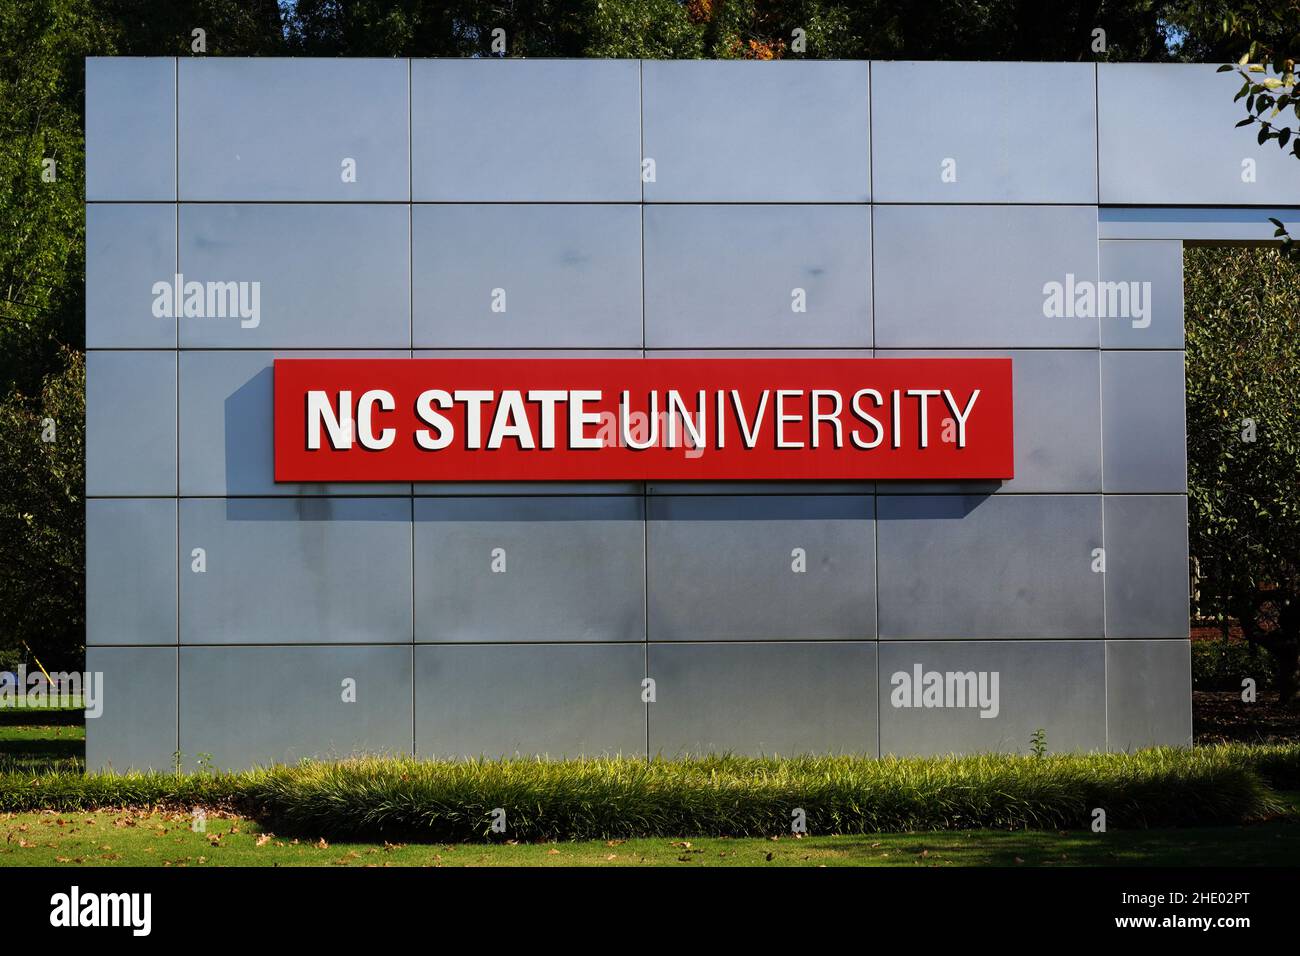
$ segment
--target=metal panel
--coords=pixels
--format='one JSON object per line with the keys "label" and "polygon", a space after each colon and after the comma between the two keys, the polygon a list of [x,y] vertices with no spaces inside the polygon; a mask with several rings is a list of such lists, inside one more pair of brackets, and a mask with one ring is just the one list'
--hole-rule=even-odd
{"label": "metal panel", "polygon": [[[1100,241],[1099,246],[1101,279],[1104,284],[1120,282],[1119,295],[1128,295],[1130,304],[1127,316],[1104,319],[1100,322],[1101,344],[1106,348],[1183,349],[1184,341],[1183,246],[1179,241],[1125,241]],[[1142,304],[1142,311],[1134,306]]]}
{"label": "metal panel", "polygon": [[[1078,206],[941,206],[874,206],[875,343],[877,348],[976,347],[1098,347],[1098,320],[1094,317],[1050,316],[1048,283],[1096,282],[1098,271],[1096,207]],[[941,262],[942,281],[936,281],[936,270]]]}
{"label": "metal panel", "polygon": [[[1103,641],[961,642],[882,642],[879,646],[880,745],[882,754],[917,755],[994,752],[1030,752],[1034,732],[1043,730],[1047,752],[1100,751],[1106,748],[1105,697],[1105,654]],[[997,694],[993,694],[993,674],[997,675]],[[915,679],[919,664],[922,679]]]}
{"label": "metal panel", "polygon": [[832,206],[687,205],[645,207],[645,306],[646,346],[652,348],[871,347],[871,211],[869,207]]}
{"label": "metal panel", "polygon": [[1293,235],[1300,229],[1300,209],[1250,207],[1244,208],[1109,207],[1098,209],[1098,229],[1100,239],[1169,240],[1193,243],[1247,242],[1252,243],[1273,242],[1276,226],[1268,220],[1274,218],[1284,223]]}
{"label": "metal panel", "polygon": [[176,576],[177,506],[176,499],[89,499],[86,503],[86,641],[87,645],[140,644],[177,644],[177,580]]}
{"label": "metal panel", "polygon": [[[1101,66],[1102,114],[1096,114],[1089,64],[948,64],[941,107],[917,107],[927,64],[457,60],[186,60],[115,60],[87,61],[87,660],[108,672],[107,714],[88,723],[88,765],[169,767],[175,750],[225,766],[376,751],[445,756],[718,753],[1025,751],[1040,727],[1052,751],[1190,743],[1181,240],[1268,240],[1264,218],[1300,201],[1286,157],[1234,130],[1233,80],[1204,67]],[[1011,355],[1016,386],[1016,479],[1000,484],[558,482],[275,484],[272,469],[272,356],[407,357],[418,341],[429,355]],[[894,708],[892,676],[919,663],[924,670],[999,672],[998,717],[967,707]],[[153,317],[154,285],[177,272],[194,282],[260,282],[259,320]],[[1050,285],[1096,282],[1151,282],[1150,317],[1049,316]],[[1140,204],[1098,211],[1095,120],[1100,121],[1101,201]],[[1133,105],[1153,94],[1171,108],[1152,118]],[[1258,183],[1239,181],[1244,158],[1257,160]],[[941,183],[939,162],[957,160],[957,182]],[[640,698],[646,673],[655,680],[653,704]]]}
{"label": "metal panel", "polygon": [[[182,644],[410,643],[412,630],[411,512],[409,499],[315,497],[291,499],[185,499],[180,502],[180,638]],[[205,571],[196,571],[195,549],[202,549]]]}
{"label": "metal panel", "polygon": [[881,496],[877,501],[878,618],[880,639],[975,638],[1082,638],[1103,636],[1103,575],[1091,570],[1103,538],[1101,496],[1081,495]]}
{"label": "metal panel", "polygon": [[1106,493],[1185,493],[1187,489],[1184,359],[1183,351],[1104,351],[1101,358],[1104,472],[1104,486]]}
{"label": "metal panel", "polygon": [[640,498],[608,496],[587,498],[478,496],[462,498],[422,498],[415,501],[416,641],[425,642],[644,641],[645,576],[643,544],[643,504]]}
{"label": "metal panel", "polygon": [[[916,62],[900,61],[872,63],[872,187],[875,202],[1000,203],[1095,203],[1097,199],[1095,66],[1081,63]],[[942,89],[942,95],[930,97],[922,91]]]}
{"label": "metal panel", "polygon": [[259,308],[254,318],[232,317],[186,317],[178,320],[181,347],[276,348],[311,347],[410,348],[409,227],[407,208],[393,205],[214,204],[181,206],[179,218],[179,264],[186,283],[259,283],[245,287],[246,303],[256,290]]}
{"label": "metal panel", "polygon": [[85,62],[85,95],[86,201],[174,201],[176,197],[176,59],[169,57],[88,57]]}
{"label": "metal panel", "polygon": [[393,59],[337,58],[267,58],[187,57],[178,61],[180,192],[181,200],[405,201],[409,198],[408,93],[407,63]]}
{"label": "metal panel", "polygon": [[655,161],[654,180],[644,183],[645,200],[653,202],[866,202],[870,197],[869,67],[866,62],[785,61],[761,63],[731,61],[643,61],[644,156]]}
{"label": "metal panel", "polygon": [[100,717],[87,717],[85,762],[88,771],[111,770],[119,773],[149,770],[167,771],[173,769],[177,742],[177,649],[156,647],[87,647],[86,670],[102,675],[103,709]]}
{"label": "metal panel", "polygon": [[361,754],[399,755],[412,753],[412,676],[410,645],[401,647],[183,647],[180,652],[180,748],[187,769],[204,760],[219,769],[296,762],[304,758],[336,759]]}
{"label": "metal panel", "polygon": [[173,284],[176,262],[176,209],[174,205],[146,204],[95,204],[86,206],[86,343],[88,348],[176,348],[178,327],[175,320],[154,315],[155,283]]}
{"label": "metal panel", "polygon": [[419,646],[415,651],[416,750],[422,758],[499,757],[542,755],[555,759],[588,756],[644,756],[646,751],[646,706],[642,701],[642,681],[646,670],[643,644]]}
{"label": "metal panel", "polygon": [[273,359],[277,357],[406,357],[410,352],[325,352],[196,351],[180,353],[180,486],[182,496],[245,495],[409,494],[409,483],[276,483],[273,478]]}
{"label": "metal panel", "polygon": [[1186,640],[1128,640],[1106,642],[1108,747],[1112,751],[1124,751],[1157,746],[1191,747],[1192,743],[1192,687],[1190,642]]}
{"label": "metal panel", "polygon": [[1142,496],[1107,496],[1104,500],[1106,564],[1106,637],[1111,638],[1187,638],[1189,634],[1189,585],[1187,499],[1182,495]]}
{"label": "metal panel", "polygon": [[1015,478],[1002,482],[879,482],[880,494],[917,493],[1099,492],[1101,488],[1101,413],[1098,352],[1091,350],[877,350],[876,357],[1011,357],[1013,364]]}
{"label": "metal panel", "polygon": [[[1295,175],[1295,158],[1272,142],[1262,146],[1256,142],[1257,126],[1233,129],[1246,114],[1243,101],[1232,101],[1242,82],[1236,73],[1216,74],[1216,64],[1115,64],[1098,64],[1100,202],[1111,204],[1300,205],[1300,178]],[[1254,182],[1245,181],[1245,160],[1254,161]]]}
{"label": "metal panel", "polygon": [[650,755],[670,757],[686,754],[729,753],[744,755],[786,756],[809,753],[848,753],[877,755],[877,705],[873,692],[876,670],[876,644],[869,642],[804,643],[654,644],[649,645],[649,675],[655,682],[656,701],[650,705]]}
{"label": "metal panel", "polygon": [[636,205],[462,205],[416,206],[413,211],[414,333],[416,345],[438,347],[617,347],[642,348],[641,211]]}
{"label": "metal panel", "polygon": [[714,497],[693,495],[649,497],[647,534],[649,639],[662,641],[863,639],[875,637],[873,500],[865,496],[736,496]]}
{"label": "metal panel", "polygon": [[640,200],[639,64],[629,61],[451,59],[447,60],[415,60],[411,62],[413,195],[415,201],[635,202]]}
{"label": "metal panel", "polygon": [[175,352],[120,351],[90,351],[86,358],[86,492],[87,496],[175,496],[177,490],[176,463],[176,356]]}

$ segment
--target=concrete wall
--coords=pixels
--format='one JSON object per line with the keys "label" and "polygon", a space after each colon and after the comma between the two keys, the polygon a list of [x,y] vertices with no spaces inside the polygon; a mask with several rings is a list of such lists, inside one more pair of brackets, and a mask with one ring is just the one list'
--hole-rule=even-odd
{"label": "concrete wall", "polygon": [[[1208,67],[1057,64],[944,64],[944,96],[932,98],[932,64],[846,62],[238,60],[92,59],[87,61],[88,665],[107,674],[106,713],[87,728],[90,766],[166,766],[173,751],[231,766],[367,750],[438,756],[712,751],[914,753],[1026,748],[1039,727],[1053,751],[1190,743],[1181,228],[1214,232],[1213,211],[1100,207],[1230,205],[1224,228],[1255,228],[1246,207],[1300,204],[1300,179],[1234,124],[1231,82]],[[1014,359],[1016,478],[1003,484],[747,484],[275,485],[271,472],[271,360],[278,355],[1008,355]],[[178,273],[197,279],[261,281],[261,324],[153,317],[151,284]],[[1151,320],[1045,318],[1043,285],[1067,278],[1152,282]],[[923,670],[999,672],[999,710],[894,707],[891,676]],[[490,289],[508,289],[509,313],[489,311]],[[1258,182],[1240,183],[1241,158],[1258,159]],[[807,289],[808,312],[790,314],[792,288]],[[492,549],[506,549],[508,572],[489,572]],[[791,549],[806,550],[807,572],[791,571]],[[357,702],[341,701],[340,683],[356,680]],[[343,160],[356,160],[356,183],[341,181]],[[654,158],[655,180],[642,182],[641,157]],[[643,678],[655,679],[656,701],[642,702]]]}

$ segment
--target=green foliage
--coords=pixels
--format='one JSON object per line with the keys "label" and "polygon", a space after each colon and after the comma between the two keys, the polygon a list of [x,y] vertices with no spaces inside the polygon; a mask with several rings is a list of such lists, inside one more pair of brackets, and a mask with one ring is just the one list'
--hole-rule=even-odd
{"label": "green foliage", "polygon": [[64,369],[46,379],[39,396],[30,400],[17,393],[0,402],[0,648],[16,656],[24,641],[49,669],[80,669],[84,652],[84,361],[79,352],[63,352]]}
{"label": "green foliage", "polygon": [[[1019,60],[1168,60],[1168,27],[1162,18],[1163,4],[1148,0],[1086,4],[1028,4],[1014,0],[940,0],[926,5],[887,0],[526,0],[505,5],[483,0],[298,0],[285,20],[286,45],[298,55],[442,56],[492,56],[492,30],[504,29],[508,56],[635,57],[670,59],[791,56],[821,59],[880,58]],[[1094,51],[1094,28],[1106,29],[1106,51]],[[806,50],[793,50],[794,29],[804,30]]]}
{"label": "green foliage", "polygon": [[1256,772],[1267,785],[1278,790],[1293,791],[1300,790],[1300,745],[1292,744],[1236,745],[1232,749],[1242,762]]}
{"label": "green foliage", "polygon": [[1031,735],[1031,753],[1036,758],[1042,758],[1046,755],[1047,747],[1046,732],[1044,728],[1037,728]]}
{"label": "green foliage", "polygon": [[133,56],[187,56],[195,54],[193,30],[202,29],[206,56],[225,56],[284,55],[282,14],[277,0],[95,0],[96,13],[117,54]]}
{"label": "green foliage", "polygon": [[2,0],[0,8],[0,82],[0,264],[0,398],[16,387],[29,392],[37,390],[44,375],[59,365],[58,343],[78,345],[83,334],[82,277],[84,269],[84,213],[82,208],[84,151],[81,123],[82,76],[81,57],[95,51],[103,36],[84,0]]}
{"label": "green foliage", "polygon": [[1187,408],[1190,552],[1200,563],[1199,612],[1205,617],[1230,616],[1241,622],[1246,638],[1269,649],[1276,656],[1279,694],[1286,701],[1295,694],[1300,643],[1300,432],[1300,318],[1294,306],[1300,295],[1300,263],[1289,261],[1275,250],[1240,248],[1192,248],[1186,252]]}
{"label": "green foliage", "polygon": [[1193,689],[1207,691],[1242,691],[1242,679],[1249,677],[1255,680],[1257,689],[1265,691],[1274,687],[1276,666],[1271,656],[1261,648],[1246,641],[1198,640],[1191,643],[1191,668]]}
{"label": "green foliage", "polygon": [[1295,39],[1300,31],[1300,3],[1295,0],[1174,0],[1163,5],[1162,17],[1175,29],[1174,51],[1179,58],[1189,62],[1212,63],[1235,62],[1254,45],[1256,50],[1296,49]]}
{"label": "green foliage", "polygon": [[[435,841],[541,840],[706,835],[756,836],[789,833],[792,809],[805,810],[809,831],[821,834],[984,828],[1086,829],[1094,807],[1105,807],[1112,827],[1131,828],[1239,823],[1274,811],[1277,803],[1257,772],[1257,763],[1282,778],[1300,762],[1300,746],[1282,748],[1216,747],[1196,749],[1156,749],[1124,754],[912,758],[810,757],[789,759],[722,756],[689,760],[592,759],[558,762],[523,760],[444,762],[369,758],[231,773],[92,775],[65,773],[0,775],[0,812],[203,804],[228,807],[255,817],[278,833],[374,840],[399,838]],[[494,809],[505,809],[508,833],[491,833]]]}

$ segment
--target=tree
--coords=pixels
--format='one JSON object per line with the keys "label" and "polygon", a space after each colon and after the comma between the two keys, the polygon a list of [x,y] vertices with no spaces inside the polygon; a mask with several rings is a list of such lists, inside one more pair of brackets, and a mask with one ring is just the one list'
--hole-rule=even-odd
{"label": "tree", "polygon": [[[258,56],[285,55],[282,12],[278,0],[96,0],[95,7],[103,28],[111,35],[116,54],[135,56],[186,56],[193,55]],[[202,30],[202,49],[195,50],[195,30]]]}
{"label": "tree", "polygon": [[13,657],[25,642],[47,667],[79,669],[84,652],[84,509],[83,493],[85,368],[81,354],[70,349],[62,352],[63,368],[46,379],[38,396],[30,399],[16,393],[0,404],[0,655]]}
{"label": "tree", "polygon": [[[1187,374],[1190,545],[1201,569],[1200,612],[1238,622],[1246,639],[1269,652],[1277,665],[1279,700],[1292,703],[1300,690],[1300,448],[1296,429],[1300,422],[1300,324],[1293,307],[1300,294],[1300,247],[1279,220],[1272,219],[1280,246],[1274,249],[1192,249],[1186,254]],[[1219,72],[1235,72],[1241,84],[1235,96],[1246,112],[1238,127],[1253,127],[1260,147],[1273,142],[1300,161],[1300,127],[1287,124],[1288,112],[1300,121],[1300,102],[1294,54],[1300,47],[1300,0],[1184,0],[1173,14],[1187,27],[1183,49],[1203,59],[1225,61]]]}
{"label": "tree", "polygon": [[543,0],[520,0],[507,4],[475,0],[297,0],[287,17],[288,46],[300,55],[496,56],[493,31],[503,31],[505,56],[531,56],[685,58],[748,58],[1060,60],[1091,61],[1096,59],[1169,60],[1169,28],[1161,13],[1169,5],[1151,0],[1123,0],[1046,4],[1038,0],[940,0],[925,4],[888,0]]}
{"label": "tree", "polygon": [[1237,248],[1189,248],[1186,253],[1187,407],[1190,549],[1200,565],[1199,610],[1204,615],[1238,620],[1246,640],[1268,651],[1277,665],[1279,698],[1284,703],[1295,699],[1300,683],[1300,432],[1300,318],[1294,307],[1300,296],[1300,263],[1288,261],[1276,250]]}
{"label": "tree", "polygon": [[79,345],[83,330],[84,213],[82,208],[84,151],[81,116],[82,82],[81,57],[104,46],[104,33],[96,24],[84,0],[11,0],[0,4],[0,47],[9,54],[0,61],[0,244],[0,397],[17,387],[29,392],[38,389],[45,372],[58,367],[61,344]]}

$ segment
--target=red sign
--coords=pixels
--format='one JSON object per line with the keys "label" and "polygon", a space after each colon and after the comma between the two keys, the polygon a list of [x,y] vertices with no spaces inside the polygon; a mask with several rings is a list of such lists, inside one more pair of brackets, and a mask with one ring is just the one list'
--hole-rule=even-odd
{"label": "red sign", "polygon": [[491,480],[1006,479],[1013,477],[1012,370],[1009,358],[871,358],[389,359],[312,359],[277,359],[274,364],[275,481],[301,482]]}

